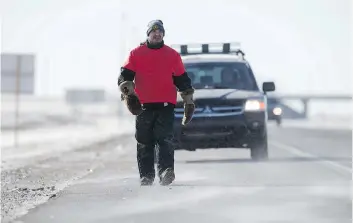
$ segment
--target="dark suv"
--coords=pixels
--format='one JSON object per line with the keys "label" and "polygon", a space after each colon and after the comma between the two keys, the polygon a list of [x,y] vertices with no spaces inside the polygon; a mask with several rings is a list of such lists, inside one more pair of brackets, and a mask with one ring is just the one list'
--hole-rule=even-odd
{"label": "dark suv", "polygon": [[259,88],[252,70],[248,61],[246,61],[244,52],[239,49],[239,44],[235,43],[235,49],[232,49],[233,43],[225,43],[219,44],[221,49],[215,52],[212,52],[209,44],[202,44],[199,48],[199,52],[187,45],[176,45],[172,46],[181,54],[185,67],[191,79],[195,89],[194,100],[196,108],[192,121],[185,127],[180,124],[183,114],[183,106],[181,98],[178,96],[178,101],[175,111],[175,139],[177,143],[177,149],[183,149],[193,151],[197,149],[208,148],[225,148],[229,147],[244,148],[250,148],[250,153],[253,160],[268,159],[267,124],[268,115],[267,110],[267,101],[266,92],[275,91],[275,84],[272,82],[263,82],[261,91]]}

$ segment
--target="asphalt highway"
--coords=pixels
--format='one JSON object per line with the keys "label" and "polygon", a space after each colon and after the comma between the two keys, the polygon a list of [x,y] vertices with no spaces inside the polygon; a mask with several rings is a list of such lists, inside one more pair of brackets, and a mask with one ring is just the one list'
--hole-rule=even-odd
{"label": "asphalt highway", "polygon": [[[352,221],[351,183],[352,177],[352,132],[345,130],[318,130],[270,127],[270,160],[266,162],[251,162],[248,150],[241,149],[197,150],[196,152],[176,151],[176,180],[172,185],[165,187],[159,185],[157,179],[153,186],[147,187],[139,186],[135,156],[136,152],[133,136],[125,136],[107,144],[86,149],[52,160],[47,160],[31,168],[26,179],[36,178],[35,175],[46,176],[45,186],[60,185],[62,189],[47,195],[48,199],[44,199],[36,205],[31,205],[30,200],[24,201],[25,207],[14,222],[37,223],[60,223],[64,222],[73,223],[99,223],[167,223],[193,223],[197,222],[208,223],[251,223],[255,222],[308,223],[318,222],[323,223],[347,223]],[[56,183],[49,181],[58,172]],[[66,181],[57,180],[64,176]],[[17,212],[11,212],[15,216]]]}

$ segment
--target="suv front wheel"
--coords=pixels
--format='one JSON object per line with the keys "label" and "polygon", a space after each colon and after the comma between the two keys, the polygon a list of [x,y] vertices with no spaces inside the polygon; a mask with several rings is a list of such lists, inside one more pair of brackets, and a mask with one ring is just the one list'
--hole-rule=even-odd
{"label": "suv front wheel", "polygon": [[265,136],[261,136],[258,138],[252,139],[254,140],[250,147],[250,151],[251,159],[255,161],[259,161],[268,160],[268,145],[267,134],[263,135]]}

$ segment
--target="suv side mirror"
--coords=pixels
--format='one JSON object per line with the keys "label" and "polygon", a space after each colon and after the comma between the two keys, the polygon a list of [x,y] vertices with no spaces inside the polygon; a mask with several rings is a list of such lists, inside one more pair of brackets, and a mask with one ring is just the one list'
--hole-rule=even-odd
{"label": "suv side mirror", "polygon": [[263,82],[262,87],[263,92],[266,92],[275,91],[275,86],[274,82]]}

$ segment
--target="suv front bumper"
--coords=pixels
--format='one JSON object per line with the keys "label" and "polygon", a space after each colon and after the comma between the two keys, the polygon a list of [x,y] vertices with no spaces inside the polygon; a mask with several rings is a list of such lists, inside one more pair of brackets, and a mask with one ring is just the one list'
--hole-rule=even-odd
{"label": "suv front bumper", "polygon": [[181,119],[177,118],[175,120],[174,136],[178,147],[185,148],[195,147],[200,148],[206,148],[245,147],[250,144],[255,140],[259,138],[263,138],[266,132],[266,119],[265,112],[253,112],[249,113],[244,113],[239,115],[218,117],[201,117],[193,118],[191,122],[185,127],[181,125]]}

